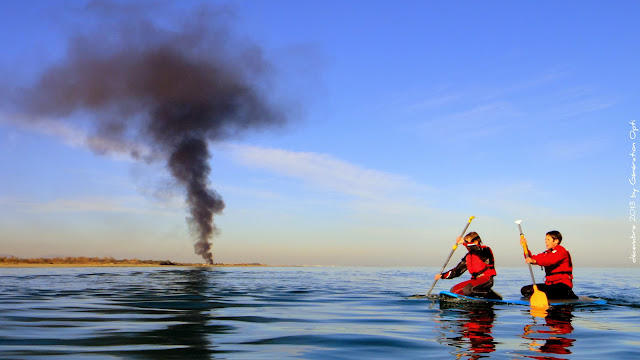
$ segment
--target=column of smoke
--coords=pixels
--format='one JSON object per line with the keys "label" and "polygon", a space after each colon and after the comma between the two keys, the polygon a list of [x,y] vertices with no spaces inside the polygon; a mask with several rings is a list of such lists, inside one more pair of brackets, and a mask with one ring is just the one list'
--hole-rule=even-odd
{"label": "column of smoke", "polygon": [[[192,233],[196,238],[195,251],[209,263],[213,263],[211,240],[217,229],[212,219],[226,207],[220,196],[209,186],[210,158],[209,144],[238,135],[247,130],[283,124],[284,114],[269,102],[266,95],[270,69],[257,46],[234,41],[227,27],[219,24],[222,14],[204,10],[186,21],[187,26],[164,30],[143,18],[126,13],[114,13],[114,8],[93,7],[92,11],[110,22],[99,22],[93,31],[75,34],[62,61],[45,69],[33,86],[21,92],[21,111],[28,112],[31,117],[65,119],[72,125],[90,129],[94,139],[103,139],[95,150],[104,153],[128,151],[135,159],[147,161],[164,161],[171,175],[185,191],[190,214],[188,220]],[[145,154],[137,152],[142,147],[149,151]]]}

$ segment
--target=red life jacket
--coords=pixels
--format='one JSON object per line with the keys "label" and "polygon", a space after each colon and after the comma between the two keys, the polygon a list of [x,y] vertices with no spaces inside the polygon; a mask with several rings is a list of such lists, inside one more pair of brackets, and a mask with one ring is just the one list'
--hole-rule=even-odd
{"label": "red life jacket", "polygon": [[565,248],[560,245],[556,245],[552,250],[547,250],[540,254],[530,257],[536,261],[536,264],[544,267],[546,275],[545,284],[549,285],[561,283],[565,284],[572,288],[573,286],[572,281],[573,277],[572,272],[573,268],[570,254]]}
{"label": "red life jacket", "polygon": [[467,268],[473,279],[483,276],[495,276],[496,274],[494,262],[494,257],[490,247],[478,244],[477,249],[470,250],[465,259]]}

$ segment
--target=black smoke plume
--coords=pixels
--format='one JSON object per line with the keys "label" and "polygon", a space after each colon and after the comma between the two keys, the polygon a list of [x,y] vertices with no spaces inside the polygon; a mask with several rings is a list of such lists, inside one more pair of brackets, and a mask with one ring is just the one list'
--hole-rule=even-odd
{"label": "black smoke plume", "polygon": [[283,124],[285,120],[284,113],[269,101],[272,67],[265,60],[258,46],[240,41],[231,36],[227,22],[231,15],[227,9],[217,10],[201,8],[178,25],[173,24],[163,28],[146,18],[146,9],[125,7],[102,1],[89,4],[88,11],[99,19],[91,29],[76,32],[70,40],[67,53],[60,62],[45,68],[34,85],[22,90],[20,98],[20,110],[37,119],[62,119],[91,133],[96,151],[102,153],[127,152],[136,159],[147,161],[164,161],[170,173],[185,191],[190,214],[187,220],[196,239],[195,249],[208,263],[213,263],[211,240],[217,230],[212,219],[226,207],[223,200],[210,186],[210,144],[239,135],[246,131]]}

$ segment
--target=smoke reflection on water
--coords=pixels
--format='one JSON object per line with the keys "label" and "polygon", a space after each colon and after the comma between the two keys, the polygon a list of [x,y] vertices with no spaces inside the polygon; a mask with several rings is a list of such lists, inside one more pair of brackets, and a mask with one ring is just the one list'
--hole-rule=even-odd
{"label": "smoke reflection on water", "polygon": [[216,287],[215,280],[217,273],[204,269],[193,269],[176,273],[171,271],[157,275],[169,277],[163,283],[168,286],[164,292],[160,289],[149,291],[144,288],[134,290],[134,295],[128,296],[129,291],[125,290],[119,293],[125,296],[116,298],[113,302],[130,310],[132,314],[143,314],[162,315],[157,320],[163,324],[162,328],[147,330],[126,332],[99,339],[98,342],[110,343],[122,339],[130,339],[130,343],[123,343],[122,345],[144,344],[156,349],[142,349],[137,351],[113,352],[117,355],[129,356],[134,355],[138,358],[210,359],[215,352],[215,346],[212,342],[215,334],[223,334],[231,330],[229,326],[211,323],[211,319],[217,309],[228,305],[207,294],[215,293]]}
{"label": "smoke reflection on water", "polygon": [[197,268],[180,271],[128,271],[120,269],[111,271],[74,274],[19,277],[11,279],[3,276],[3,285],[10,285],[12,279],[14,291],[4,291],[3,321],[0,339],[0,354],[9,349],[6,356],[56,356],[90,358],[97,354],[141,358],[210,359],[216,352],[212,339],[231,330],[231,326],[212,323],[211,319],[216,310],[231,305],[210,294],[216,293],[216,278],[222,274],[205,268]]}

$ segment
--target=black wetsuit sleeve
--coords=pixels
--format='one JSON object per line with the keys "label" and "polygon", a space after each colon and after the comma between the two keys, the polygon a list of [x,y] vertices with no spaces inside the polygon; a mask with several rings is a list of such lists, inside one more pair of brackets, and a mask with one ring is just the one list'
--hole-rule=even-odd
{"label": "black wetsuit sleeve", "polygon": [[467,271],[466,256],[462,258],[462,259],[457,266],[450,270],[442,274],[442,278],[444,279],[448,279],[457,277],[461,275],[465,272]]}

